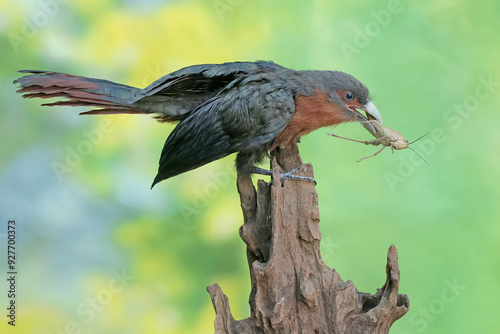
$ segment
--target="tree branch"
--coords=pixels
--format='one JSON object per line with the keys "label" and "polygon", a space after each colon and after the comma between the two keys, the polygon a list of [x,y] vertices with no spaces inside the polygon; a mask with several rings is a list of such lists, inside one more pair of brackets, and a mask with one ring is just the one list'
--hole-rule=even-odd
{"label": "tree branch", "polygon": [[251,311],[249,318],[237,322],[232,316],[227,298],[217,284],[208,287],[216,313],[215,333],[365,333],[387,333],[392,324],[409,310],[408,296],[398,294],[400,276],[397,251],[394,245],[389,248],[386,268],[387,280],[375,295],[359,292],[351,281],[344,282],[338,273],[324,264],[320,252],[319,206],[315,185],[311,182],[288,180],[281,182],[279,174],[300,166],[297,175],[313,177],[313,170],[311,164],[302,164],[296,143],[285,149],[273,151],[271,158],[274,183],[270,186],[260,179],[255,190],[250,177],[239,177],[237,182],[245,224],[240,229],[240,236],[247,245],[247,255],[251,279],[251,291],[249,300]]}

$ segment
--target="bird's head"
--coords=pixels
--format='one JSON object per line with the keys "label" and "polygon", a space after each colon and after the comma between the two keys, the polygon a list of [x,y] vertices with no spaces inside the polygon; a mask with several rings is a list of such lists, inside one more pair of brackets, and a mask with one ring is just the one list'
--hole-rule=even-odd
{"label": "bird's head", "polygon": [[358,80],[352,76],[343,72],[335,71],[337,72],[330,72],[331,76],[329,81],[329,85],[332,89],[329,90],[329,98],[343,109],[347,120],[359,121],[368,131],[374,134],[375,130],[369,121],[372,120],[376,120],[382,125],[382,118],[380,113],[376,107],[371,101],[367,87]]}

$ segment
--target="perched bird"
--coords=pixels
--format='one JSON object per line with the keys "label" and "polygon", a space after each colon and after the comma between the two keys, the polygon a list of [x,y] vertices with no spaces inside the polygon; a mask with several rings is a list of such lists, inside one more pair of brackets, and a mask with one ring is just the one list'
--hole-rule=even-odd
{"label": "perched bird", "polygon": [[381,115],[369,98],[369,92],[365,85],[350,75],[339,71],[320,71],[316,70],[298,71],[286,68],[272,62],[258,61],[197,65],[186,67],[160,78],[144,89],[137,88],[104,80],[47,71],[19,71],[28,74],[14,81],[22,87],[17,91],[29,98],[37,97],[42,98],[62,97],[67,100],[44,104],[50,106],[87,106],[97,108],[80,114],[91,115],[114,114],[157,114],[156,118],[162,122],[179,122],[166,140],[159,163],[159,169],[152,186],[161,181],[196,168],[236,152],[236,166],[238,174],[260,173],[265,175],[270,172],[255,167],[269,152],[277,147],[282,147],[319,128],[352,121],[360,121],[369,131],[371,127],[369,120],[376,120],[382,124]]}

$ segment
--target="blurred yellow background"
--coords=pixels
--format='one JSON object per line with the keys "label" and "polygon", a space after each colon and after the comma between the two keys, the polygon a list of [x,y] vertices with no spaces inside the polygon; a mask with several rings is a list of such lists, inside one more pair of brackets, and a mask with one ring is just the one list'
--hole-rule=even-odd
{"label": "blurred yellow background", "polygon": [[[18,311],[15,329],[7,325],[7,283],[3,277],[0,285],[1,333],[213,333],[214,312],[205,286],[218,282],[228,297],[236,319],[249,317],[248,299],[250,288],[244,245],[237,233],[242,221],[231,156],[162,183],[150,190],[162,146],[173,125],[160,124],[148,116],[77,116],[86,109],[40,107],[41,100],[23,100],[12,83],[19,69],[51,70],[106,79],[142,88],[168,73],[188,65],[243,60],[270,60],[295,69],[343,70],[367,84],[386,126],[399,130],[410,141],[430,131],[429,135],[411,146],[429,162],[429,167],[410,150],[384,153],[356,164],[356,160],[378,149],[326,136],[332,129],[322,129],[303,138],[299,147],[304,161],[313,163],[320,203],[323,260],[364,292],[374,293],[385,281],[385,256],[390,243],[398,246],[401,272],[400,292],[410,295],[410,312],[395,323],[390,333],[500,333],[496,306],[500,293],[500,211],[499,206],[500,132],[489,125],[500,123],[499,2],[386,0],[361,3],[329,0],[303,1],[225,0],[169,1],[147,0],[80,1],[58,0],[20,1],[0,0],[0,104],[0,186],[0,276],[6,277],[7,220],[17,220]],[[362,140],[372,139],[358,123],[336,127],[337,134]]]}

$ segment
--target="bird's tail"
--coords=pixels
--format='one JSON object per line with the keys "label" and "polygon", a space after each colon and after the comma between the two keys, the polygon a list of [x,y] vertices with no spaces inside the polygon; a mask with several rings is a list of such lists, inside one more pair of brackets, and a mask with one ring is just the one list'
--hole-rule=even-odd
{"label": "bird's tail", "polygon": [[131,102],[141,89],[105,80],[84,77],[55,72],[41,71],[28,71],[24,70],[19,72],[28,74],[14,81],[15,85],[17,83],[22,86],[17,92],[22,93],[24,98],[55,98],[59,97],[67,99],[66,100],[43,104],[47,106],[86,106],[97,108],[80,114],[145,114],[149,112],[131,106]]}

